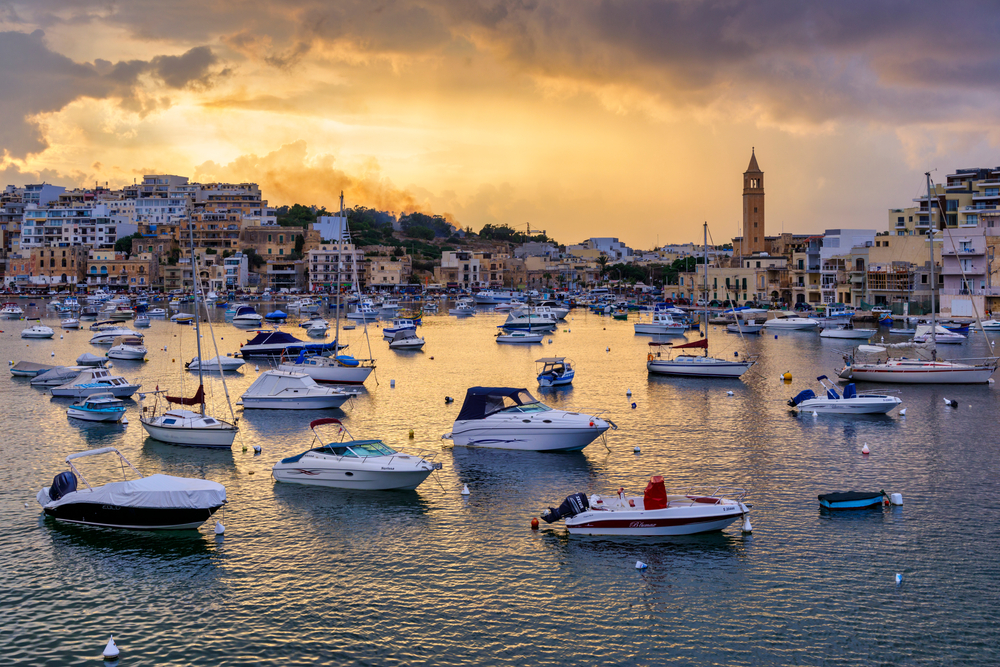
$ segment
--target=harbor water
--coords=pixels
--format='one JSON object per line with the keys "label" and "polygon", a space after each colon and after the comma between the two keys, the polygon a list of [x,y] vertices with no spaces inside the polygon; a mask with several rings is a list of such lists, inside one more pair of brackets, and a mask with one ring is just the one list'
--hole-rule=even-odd
{"label": "harbor water", "polygon": [[[995,557],[1000,529],[996,386],[897,386],[903,409],[879,417],[794,414],[785,401],[840,365],[851,341],[822,339],[813,331],[741,338],[710,326],[710,353],[718,356],[759,355],[759,361],[742,380],[705,380],[647,376],[648,336],[634,336],[631,324],[577,309],[540,346],[499,345],[492,339],[504,316],[486,310],[462,320],[444,314],[424,316],[422,352],[391,352],[375,324],[342,333],[350,354],[377,359],[377,372],[341,411],[239,410],[240,435],[231,451],[209,451],[162,444],[144,436],[137,402],[128,401],[128,426],[89,424],[66,419],[67,399],[52,398],[20,378],[0,379],[4,437],[0,443],[0,663],[55,666],[98,664],[109,635],[114,634],[124,667],[182,665],[883,665],[1000,664],[1000,561]],[[148,533],[74,526],[45,519],[34,495],[64,469],[67,454],[105,446],[117,447],[141,472],[209,478],[225,485],[229,502],[216,516],[227,528],[216,537],[211,520],[198,531]],[[674,538],[640,539],[569,536],[561,522],[532,531],[528,522],[572,493],[640,492],[656,473],[671,487],[737,486],[747,489],[754,533],[744,536],[737,523],[720,533]],[[453,448],[440,436],[450,431],[468,386],[522,386],[553,407],[600,413],[619,427],[578,453],[556,454]],[[380,438],[401,451],[430,453],[444,466],[413,492],[348,492],[273,482],[272,464],[311,446],[310,419],[340,417],[356,438]],[[193,395],[198,377],[182,368],[196,353],[194,328],[156,319],[145,332],[148,362],[115,362],[114,371],[143,385]],[[2,359],[71,364],[83,352],[103,354],[107,349],[89,345],[90,330],[59,331],[57,319],[34,308],[56,332],[53,340],[21,340],[22,321],[0,321]],[[834,490],[902,493],[904,506],[844,513],[820,511],[816,495]],[[572,388],[537,389],[535,359],[566,355],[578,370]],[[220,354],[234,353],[252,334],[216,321],[213,334]],[[942,357],[986,356],[989,343],[980,332],[963,345],[942,348]],[[205,378],[212,414],[227,418],[225,391],[218,377]],[[234,402],[258,374],[252,362],[226,378]],[[91,484],[117,479],[96,460],[82,465]],[[212,335],[203,327],[203,357],[215,357]],[[293,319],[284,329],[303,339]]]}

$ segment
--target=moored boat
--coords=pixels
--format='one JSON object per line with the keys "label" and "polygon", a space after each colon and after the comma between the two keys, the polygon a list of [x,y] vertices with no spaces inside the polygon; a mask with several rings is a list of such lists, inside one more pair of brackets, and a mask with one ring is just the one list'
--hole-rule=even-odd
{"label": "moored boat", "polygon": [[848,510],[865,509],[875,507],[880,507],[884,504],[889,504],[889,499],[884,490],[879,492],[835,492],[818,495],[818,500],[823,508],[834,510]]}

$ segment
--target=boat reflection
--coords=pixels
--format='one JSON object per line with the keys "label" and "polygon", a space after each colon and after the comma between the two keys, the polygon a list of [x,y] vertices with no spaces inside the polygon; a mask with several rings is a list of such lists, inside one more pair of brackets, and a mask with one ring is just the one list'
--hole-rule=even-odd
{"label": "boat reflection", "polygon": [[[38,524],[51,541],[55,558],[67,561],[65,565],[75,571],[84,561],[89,568],[94,565],[105,567],[109,574],[120,575],[123,565],[122,557],[130,558],[129,567],[141,568],[144,580],[159,574],[173,579],[175,575],[164,574],[163,566],[165,562],[176,562],[187,571],[190,566],[188,559],[195,557],[203,558],[217,553],[217,542],[201,531],[211,530],[212,522],[208,522],[201,529],[162,531],[138,531],[77,525],[58,521],[41,513],[38,519]],[[214,563],[211,558],[204,558],[204,564],[210,566]],[[143,566],[144,561],[154,561],[147,570]]]}
{"label": "boat reflection", "polygon": [[485,494],[494,493],[500,496],[508,494],[510,488],[518,488],[524,493],[534,495],[536,491],[544,493],[555,485],[561,488],[567,485],[588,486],[601,477],[608,452],[599,441],[592,444],[582,451],[568,452],[537,452],[456,446],[447,450],[451,452],[451,466],[445,457],[445,468],[450,468],[462,483],[482,489]]}
{"label": "boat reflection", "polygon": [[[136,467],[144,474],[150,474],[149,471],[184,477],[198,477],[226,484],[226,480],[236,472],[234,449],[195,447],[190,447],[166,443],[147,436],[143,441]],[[239,446],[238,440],[234,446]]]}
{"label": "boat reflection", "polygon": [[753,543],[752,537],[740,533],[738,527],[716,532],[692,535],[653,537],[623,537],[570,535],[563,525],[557,524],[540,532],[541,543],[547,548],[558,551],[560,556],[570,562],[576,561],[581,565],[585,563],[603,562],[610,566],[619,567],[623,561],[633,567],[637,560],[648,564],[650,574],[655,575],[657,570],[664,572],[681,570],[700,571],[710,566],[746,559]]}
{"label": "boat reflection", "polygon": [[[429,514],[435,505],[431,495],[421,491],[422,486],[413,491],[361,491],[275,482],[273,486],[274,499],[280,512],[286,515],[285,519],[308,524],[313,535],[354,535],[359,539],[374,530],[380,532],[390,526],[402,535],[411,533],[416,535],[431,525]],[[429,479],[423,485],[432,484],[433,480]]]}

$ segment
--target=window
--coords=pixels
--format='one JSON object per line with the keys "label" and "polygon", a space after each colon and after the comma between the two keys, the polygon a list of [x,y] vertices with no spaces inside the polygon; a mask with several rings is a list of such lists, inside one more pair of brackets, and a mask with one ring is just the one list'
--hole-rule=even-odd
{"label": "window", "polygon": [[[758,208],[756,207],[755,206],[753,212],[756,213],[758,212]],[[755,225],[756,227],[756,224]]]}
{"label": "window", "polygon": [[897,218],[897,222],[900,223],[904,223],[904,216],[900,216]]}
{"label": "window", "polygon": [[756,268],[760,268],[761,266],[761,265],[760,261],[757,261],[756,264]]}
{"label": "window", "polygon": [[269,247],[267,250],[267,254],[269,255],[272,254],[272,249]]}
{"label": "window", "polygon": [[281,235],[279,235],[279,244],[283,244],[284,242],[284,238],[283,234]]}
{"label": "window", "polygon": [[270,234],[268,234],[268,242],[271,243],[272,241],[272,235]]}
{"label": "window", "polygon": [[283,255],[284,250],[283,248],[279,248],[279,255]]}
{"label": "window", "polygon": [[944,276],[942,275],[938,275],[938,281],[939,285],[945,284],[944,283]]}

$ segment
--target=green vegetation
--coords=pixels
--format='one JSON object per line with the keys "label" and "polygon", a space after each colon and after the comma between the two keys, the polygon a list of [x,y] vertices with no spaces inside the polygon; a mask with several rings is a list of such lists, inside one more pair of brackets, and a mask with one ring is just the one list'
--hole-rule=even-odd
{"label": "green vegetation", "polygon": [[516,243],[535,242],[552,242],[552,239],[543,234],[531,236],[524,232],[520,232],[505,224],[495,226],[491,224],[486,224],[480,231],[478,235],[481,239],[490,240],[504,241]]}
{"label": "green vegetation", "polygon": [[133,240],[142,238],[142,234],[138,233],[138,232],[129,236],[118,239],[115,244],[114,248],[115,252],[120,253],[130,254],[132,250]]}
{"label": "green vegetation", "polygon": [[256,252],[255,248],[248,247],[242,251],[248,258],[248,265],[252,268],[256,269],[266,264],[265,258]]}
{"label": "green vegetation", "polygon": [[279,225],[285,227],[300,227],[308,229],[309,224],[315,223],[318,216],[326,216],[331,214],[323,207],[307,206],[299,204],[295,204],[290,207],[284,206],[276,208],[276,217]]}
{"label": "green vegetation", "polygon": [[439,237],[446,238],[453,234],[453,226],[443,216],[437,215],[432,216],[417,212],[401,216],[399,221],[402,231],[408,236],[415,238],[423,238],[429,240]]}

